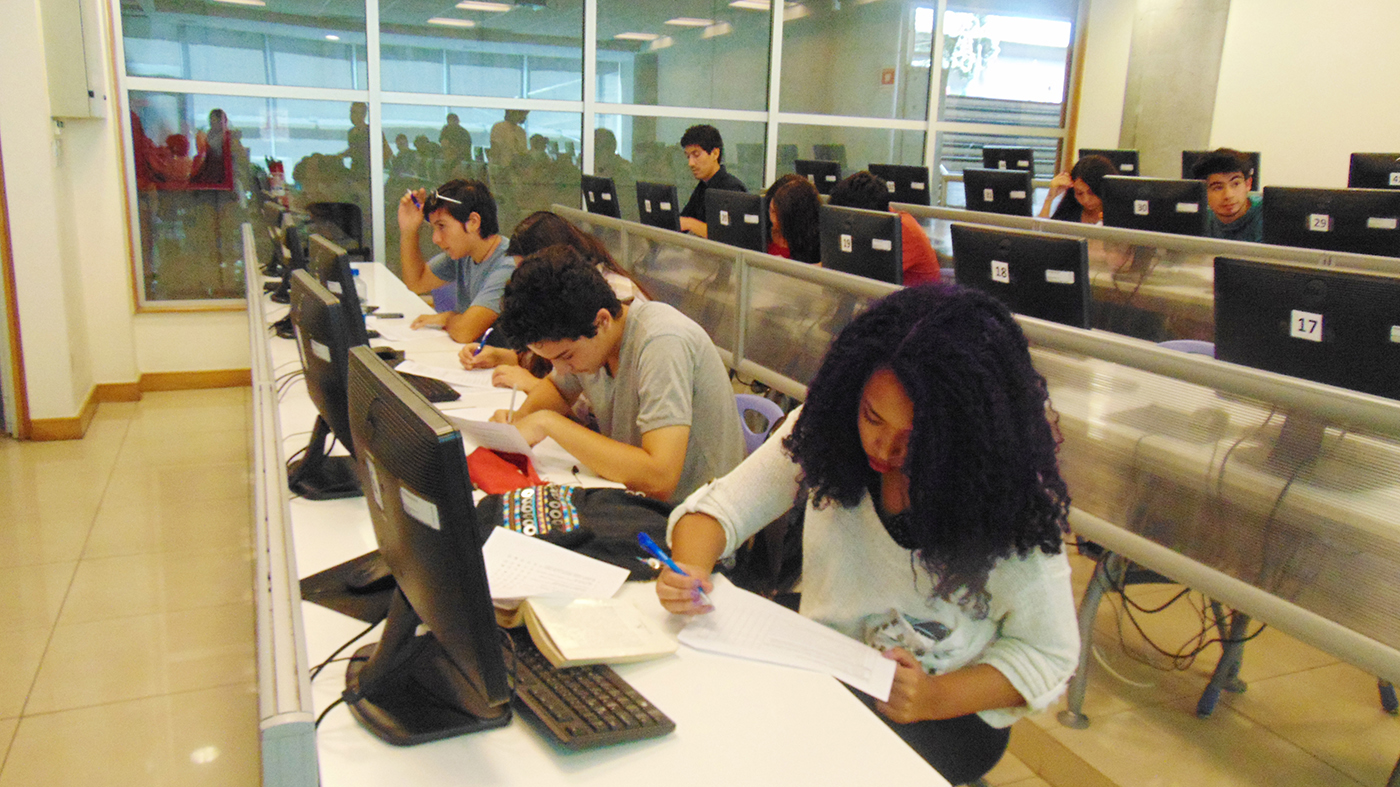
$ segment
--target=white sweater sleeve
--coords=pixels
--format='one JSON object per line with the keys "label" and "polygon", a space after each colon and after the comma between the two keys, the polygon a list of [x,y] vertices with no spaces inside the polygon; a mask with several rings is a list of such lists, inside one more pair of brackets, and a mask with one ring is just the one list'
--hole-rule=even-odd
{"label": "white sweater sleeve", "polygon": [[725,556],[730,554],[747,539],[791,507],[797,491],[800,468],[781,446],[782,441],[791,431],[801,412],[799,408],[790,413],[783,425],[737,467],[728,474],[697,489],[672,511],[669,518],[667,537],[669,542],[672,528],[680,517],[691,512],[704,513],[717,519],[726,534]]}

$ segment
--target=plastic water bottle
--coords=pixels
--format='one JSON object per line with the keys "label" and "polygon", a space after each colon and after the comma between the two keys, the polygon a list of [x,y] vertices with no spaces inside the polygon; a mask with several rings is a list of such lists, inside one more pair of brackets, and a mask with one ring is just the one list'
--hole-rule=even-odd
{"label": "plastic water bottle", "polygon": [[357,268],[352,270],[352,275],[355,289],[358,299],[362,304],[366,302],[368,298],[368,290],[366,281],[361,276],[361,271]]}

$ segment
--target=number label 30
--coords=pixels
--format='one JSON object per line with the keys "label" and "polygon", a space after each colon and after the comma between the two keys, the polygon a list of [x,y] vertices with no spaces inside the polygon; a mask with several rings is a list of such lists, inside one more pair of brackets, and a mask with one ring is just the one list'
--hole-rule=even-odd
{"label": "number label 30", "polygon": [[1316,342],[1321,342],[1323,338],[1323,315],[1299,310],[1291,310],[1290,337]]}

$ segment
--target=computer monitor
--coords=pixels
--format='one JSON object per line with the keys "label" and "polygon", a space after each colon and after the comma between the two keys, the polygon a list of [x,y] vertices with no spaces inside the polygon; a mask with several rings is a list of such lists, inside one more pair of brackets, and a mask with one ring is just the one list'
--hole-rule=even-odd
{"label": "computer monitor", "polygon": [[611,178],[583,175],[581,181],[582,198],[585,210],[590,213],[617,218],[621,218],[621,214],[614,182]]}
{"label": "computer monitor", "polygon": [[666,184],[641,181],[636,181],[636,189],[639,217],[642,224],[680,232],[678,196],[676,187],[672,184]]}
{"label": "computer monitor", "polygon": [[366,344],[370,337],[366,329],[362,305],[355,284],[356,278],[346,250],[318,233],[313,233],[309,239],[309,250],[307,271],[338,300],[345,316],[345,325],[350,337],[351,345]]}
{"label": "computer monitor", "polygon": [[289,303],[291,281],[290,276],[293,271],[305,269],[307,265],[307,250],[300,231],[296,226],[287,226],[282,234],[282,243],[287,250],[286,267],[283,273],[282,283],[272,291],[271,300],[278,303]]}
{"label": "computer monitor", "polygon": [[[380,641],[360,648],[348,664],[344,696],[354,718],[369,731],[393,745],[411,745],[507,725],[511,718],[508,672],[489,590],[462,437],[432,405],[365,347],[352,349],[349,362],[349,417],[357,451],[357,468],[364,487],[378,548],[397,584]],[[421,622],[428,631],[416,632]]]}
{"label": "computer monitor", "polygon": [[994,296],[1015,313],[1086,329],[1091,327],[1091,296],[1086,239],[957,223],[950,226],[953,250],[955,277],[959,285],[975,288]]}
{"label": "computer monitor", "polygon": [[[1215,151],[1182,151],[1182,179],[1195,179],[1195,166],[1205,157]],[[1259,190],[1262,186],[1260,179],[1260,152],[1242,152],[1244,156],[1248,158],[1250,163],[1250,170],[1244,174],[1253,181],[1253,190]]]}
{"label": "computer monitor", "polygon": [[1382,189],[1337,189],[1266,187],[1263,191],[1263,241],[1269,244],[1294,246],[1362,254],[1400,256],[1400,190]]}
{"label": "computer monitor", "polygon": [[1135,176],[1139,174],[1139,158],[1138,151],[1133,149],[1082,149],[1078,150],[1079,158],[1082,159],[1087,156],[1096,155],[1104,157],[1113,163],[1119,174],[1125,176]]}
{"label": "computer monitor", "polygon": [[354,343],[340,301],[303,269],[291,273],[291,318],[308,394],[319,413],[302,457],[288,464],[288,485],[293,492],[311,500],[336,499],[361,495],[352,456],[329,456],[327,443],[332,435],[353,455],[354,449],[346,406],[347,355]]}
{"label": "computer monitor", "polygon": [[868,171],[885,180],[889,186],[891,201],[911,204],[930,205],[931,201],[929,185],[930,181],[930,174],[928,169],[922,166],[869,163]]}
{"label": "computer monitor", "polygon": [[1206,186],[1204,181],[1115,176],[1106,176],[1103,181],[1103,222],[1105,226],[1187,235],[1201,236],[1205,234],[1210,209],[1206,199]]}
{"label": "computer monitor", "polygon": [[963,182],[967,209],[1009,215],[1030,216],[1033,212],[1032,200],[1034,192],[1031,171],[1012,169],[970,169],[963,169]]}
{"label": "computer monitor", "polygon": [[814,184],[820,194],[828,195],[841,178],[841,165],[835,161],[798,159],[794,161],[794,173],[806,178]]}
{"label": "computer monitor", "polygon": [[1033,149],[1026,147],[1007,147],[991,146],[982,148],[983,168],[1001,170],[1024,170],[1034,175],[1034,162]]}
{"label": "computer monitor", "polygon": [[1351,153],[1348,180],[1348,188],[1400,189],[1400,153]]}
{"label": "computer monitor", "polygon": [[813,146],[813,153],[814,159],[832,161],[834,161],[844,169],[846,165],[846,146],[842,143],[815,143]]}
{"label": "computer monitor", "polygon": [[760,194],[713,189],[708,189],[705,194],[707,237],[711,240],[746,249],[762,252],[767,252],[767,214],[763,198]]}
{"label": "computer monitor", "polygon": [[898,214],[822,204],[819,215],[821,258],[824,267],[897,285],[902,284],[902,235],[901,220]]}

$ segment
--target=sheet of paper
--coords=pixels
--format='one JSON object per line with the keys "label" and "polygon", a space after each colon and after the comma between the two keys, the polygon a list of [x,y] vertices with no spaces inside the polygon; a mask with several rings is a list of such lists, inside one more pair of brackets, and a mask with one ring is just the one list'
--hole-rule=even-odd
{"label": "sheet of paper", "polygon": [[406,358],[395,368],[399,372],[437,379],[455,386],[475,390],[493,390],[491,379],[492,373],[490,369],[476,370],[468,370],[460,368],[452,368],[430,365]]}
{"label": "sheet of paper", "polygon": [[806,669],[830,675],[880,700],[888,700],[896,665],[873,648],[762,597],[736,587],[722,576],[716,576],[711,597],[715,611],[694,617],[679,634],[679,641],[695,649]]}
{"label": "sheet of paper", "polygon": [[424,332],[441,329],[435,327],[415,330],[410,327],[412,320],[408,318],[392,319],[380,319],[371,317],[366,320],[367,327],[378,331],[381,337],[389,342],[400,343],[412,342],[420,338]]}
{"label": "sheet of paper", "polygon": [[523,454],[535,462],[534,452],[516,427],[512,425],[468,418],[461,415],[462,411],[442,412],[445,418],[462,433],[463,437],[479,446],[506,453]]}
{"label": "sheet of paper", "polygon": [[482,550],[493,600],[519,600],[527,597],[542,596],[565,598],[610,598],[620,589],[628,574],[625,569],[504,528],[495,528]]}

